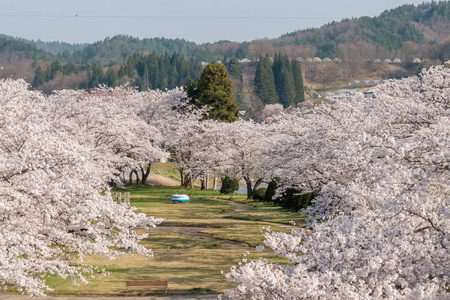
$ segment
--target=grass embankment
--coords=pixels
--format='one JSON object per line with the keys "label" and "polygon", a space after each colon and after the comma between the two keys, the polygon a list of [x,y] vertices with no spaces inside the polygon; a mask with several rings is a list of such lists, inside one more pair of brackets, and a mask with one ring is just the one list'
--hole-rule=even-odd
{"label": "grass embankment", "polygon": [[[112,273],[107,277],[99,278],[90,278],[88,285],[75,286],[68,280],[64,280],[54,277],[49,278],[48,284],[56,290],[51,294],[98,295],[131,295],[137,292],[127,292],[125,288],[125,280],[142,279],[167,280],[169,284],[169,294],[183,294],[220,293],[237,285],[225,278],[221,271],[227,272],[232,265],[236,265],[242,259],[244,251],[250,251],[249,258],[255,260],[263,256],[274,262],[285,262],[266,249],[262,254],[255,251],[254,246],[262,244],[263,238],[260,229],[268,225],[263,222],[278,222],[286,224],[291,220],[301,222],[302,218],[298,213],[260,202],[246,200],[244,195],[220,195],[218,191],[209,190],[205,191],[185,189],[178,187],[157,187],[140,186],[120,190],[130,192],[132,205],[148,215],[165,218],[164,222],[156,228],[147,230],[149,237],[141,242],[154,251],[154,257],[150,258],[139,255],[121,256],[114,260],[95,256],[86,257],[85,262],[104,268]],[[221,214],[233,211],[235,207],[231,204],[212,200],[212,198],[232,201],[248,205],[248,210],[232,216],[222,217]],[[190,202],[183,204],[172,204],[170,196],[176,193],[184,193],[190,196]],[[290,229],[275,226],[271,226],[273,230],[286,232]],[[142,229],[137,233],[144,233]]]}

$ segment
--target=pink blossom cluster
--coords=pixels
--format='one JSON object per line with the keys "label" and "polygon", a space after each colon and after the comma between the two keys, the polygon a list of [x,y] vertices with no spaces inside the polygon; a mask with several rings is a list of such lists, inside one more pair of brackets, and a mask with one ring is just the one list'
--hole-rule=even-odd
{"label": "pink blossom cluster", "polygon": [[112,89],[102,88],[88,92],[67,90],[56,92],[49,96],[31,90],[23,80],[13,81],[8,79],[0,81],[0,261],[0,285],[5,288],[14,287],[31,295],[43,295],[48,288],[45,282],[45,276],[53,275],[86,281],[86,275],[94,273],[94,268],[83,264],[83,257],[91,254],[102,255],[113,258],[122,253],[121,248],[130,246],[143,255],[152,256],[152,251],[138,244],[145,234],[132,239],[127,234],[129,226],[145,228],[154,226],[163,220],[136,212],[125,204],[118,204],[113,201],[107,183],[115,180],[124,167],[135,167],[147,162],[158,161],[161,152],[162,134],[158,127],[164,127],[160,122],[148,122],[150,113],[160,106],[167,111],[182,91],[177,90],[168,92],[154,91],[139,93],[133,89],[121,88]]}
{"label": "pink blossom cluster", "polygon": [[257,261],[243,261],[238,267],[232,267],[227,277],[240,284],[235,288],[224,293],[232,299],[242,299],[249,294],[254,299],[449,299],[450,267],[450,67],[436,66],[422,72],[419,76],[386,83],[377,87],[374,98],[366,98],[360,93],[332,98],[317,106],[307,106],[277,114],[267,120],[268,132],[266,136],[272,140],[263,153],[266,178],[280,178],[282,187],[292,187],[302,192],[313,192],[317,195],[310,207],[302,212],[308,217],[306,227],[294,230],[289,234],[266,232],[264,245],[279,255],[287,258],[288,264],[274,264],[262,258]]}

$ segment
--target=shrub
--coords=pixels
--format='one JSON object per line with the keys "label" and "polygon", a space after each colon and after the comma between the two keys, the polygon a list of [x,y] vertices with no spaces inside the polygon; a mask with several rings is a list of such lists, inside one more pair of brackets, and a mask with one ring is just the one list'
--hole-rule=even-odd
{"label": "shrub", "polygon": [[267,190],[266,192],[263,200],[267,202],[274,201],[275,203],[275,200],[273,198],[274,195],[277,188],[277,182],[275,179],[268,184]]}
{"label": "shrub", "polygon": [[253,199],[263,201],[265,198],[266,193],[267,189],[268,188],[260,188],[258,189],[254,192]]}
{"label": "shrub", "polygon": [[226,176],[226,177],[222,179],[222,186],[220,190],[220,193],[225,194],[232,194],[239,189],[239,183],[237,179],[231,179],[230,177]]}

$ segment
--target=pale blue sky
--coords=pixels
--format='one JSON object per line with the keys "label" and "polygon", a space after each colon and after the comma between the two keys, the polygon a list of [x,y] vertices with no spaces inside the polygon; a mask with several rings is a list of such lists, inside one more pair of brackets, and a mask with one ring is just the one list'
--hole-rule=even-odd
{"label": "pale blue sky", "polygon": [[379,15],[382,11],[406,4],[418,4],[424,1],[404,0],[383,0],[373,1],[351,0],[247,0],[230,0],[224,1],[216,0],[62,0],[0,0],[0,33],[30,39],[49,41],[61,41],[73,43],[86,42],[90,43],[120,34],[143,38],[161,37],[172,38],[182,38],[199,43],[210,42],[227,39],[233,41],[249,41],[260,38],[271,38],[300,29],[318,27],[333,20],[338,21],[344,18]]}

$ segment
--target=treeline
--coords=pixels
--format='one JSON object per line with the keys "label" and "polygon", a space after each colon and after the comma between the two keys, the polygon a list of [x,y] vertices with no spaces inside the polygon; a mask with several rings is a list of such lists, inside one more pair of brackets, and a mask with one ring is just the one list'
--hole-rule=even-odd
{"label": "treeline", "polygon": [[[101,84],[112,87],[123,84],[129,83],[141,90],[154,89],[169,89],[188,84],[190,79],[196,79],[201,72],[202,68],[200,62],[188,59],[181,55],[165,53],[161,55],[156,52],[147,55],[135,54],[127,58],[126,63],[119,66],[109,67],[104,67],[101,63],[97,61],[90,64],[77,65],[71,62],[67,63],[63,63],[55,61],[48,65],[36,63],[34,80],[32,84],[33,88],[39,88],[48,83],[56,80],[56,83],[51,84],[52,88],[60,89],[63,88],[88,89],[97,87]],[[73,80],[79,80],[75,84]]]}
{"label": "treeline", "polygon": [[255,92],[265,104],[272,104],[281,103],[284,107],[295,106],[304,100],[304,93],[303,78],[300,64],[297,60],[290,61],[286,55],[275,54],[273,64],[267,55],[263,57],[260,57],[255,76],[254,84],[255,88]]}
{"label": "treeline", "polygon": [[48,60],[52,56],[42,50],[37,48],[34,44],[24,42],[20,39],[15,38],[3,35],[0,35],[0,53],[4,58],[4,60],[9,61],[13,58],[17,59],[18,58],[36,59],[41,58],[47,58]]}
{"label": "treeline", "polygon": [[[188,84],[190,79],[197,79],[202,70],[201,62],[185,58],[183,55],[175,54],[170,55],[167,51],[163,56],[159,54],[155,51],[148,55],[135,54],[128,58],[126,64],[122,65],[117,75],[118,80],[125,78],[129,80],[135,79],[133,84],[141,90],[154,89],[170,89]],[[115,83],[107,83],[110,85],[115,85]]]}
{"label": "treeline", "polygon": [[194,58],[195,54],[198,49],[198,45],[196,43],[187,41],[183,39],[149,38],[141,39],[124,35],[118,35],[111,38],[106,38],[102,41],[94,43],[78,51],[76,51],[70,56],[65,56],[61,57],[68,61],[79,64],[85,64],[97,61],[101,62],[110,66],[118,64],[122,64],[126,62],[129,55],[136,54],[148,54],[154,52],[161,54],[167,53],[183,55],[190,58]]}

